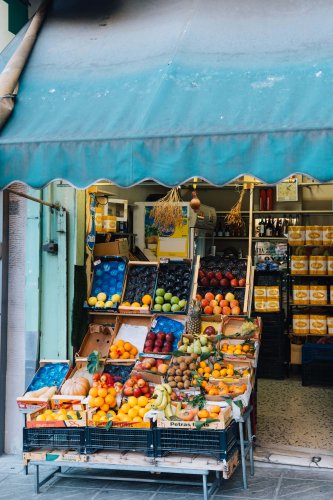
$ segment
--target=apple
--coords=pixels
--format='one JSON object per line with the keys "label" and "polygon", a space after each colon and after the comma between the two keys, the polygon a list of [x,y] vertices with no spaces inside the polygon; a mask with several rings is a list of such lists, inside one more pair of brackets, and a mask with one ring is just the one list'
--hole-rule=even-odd
{"label": "apple", "polygon": [[215,275],[216,279],[220,281],[223,277],[223,276],[222,272],[219,271],[215,273]]}
{"label": "apple", "polygon": [[146,365],[145,365],[142,363],[138,363],[135,368],[137,369],[135,370],[141,370],[139,371],[145,370],[149,370],[150,368]]}
{"label": "apple", "polygon": [[207,278],[210,280],[214,278],[215,278],[215,272],[211,271],[210,270],[207,274]]}
{"label": "apple", "polygon": [[215,297],[215,300],[219,303],[222,299],[223,301],[224,296],[221,294],[217,294]]}
{"label": "apple", "polygon": [[140,378],[137,382],[138,387],[140,388],[146,385],[146,381],[144,379]]}
{"label": "apple", "polygon": [[168,369],[168,365],[166,364],[161,364],[160,366],[159,364],[158,371],[158,372],[162,374],[166,374],[166,373]]}
{"label": "apple", "polygon": [[174,341],[174,334],[172,333],[168,333],[165,338],[166,342],[171,343]]}
{"label": "apple", "polygon": [[222,313],[222,308],[219,306],[215,306],[213,309],[213,313],[214,315],[218,315]]}
{"label": "apple", "polygon": [[163,347],[166,348],[168,348],[169,352],[172,351],[172,343],[166,342],[168,343],[165,343]]}
{"label": "apple", "polygon": [[143,395],[149,393],[149,392],[151,388],[147,386],[145,386],[141,388],[141,391]]}
{"label": "apple", "polygon": [[215,279],[217,278],[212,278],[210,281],[210,286],[215,287],[217,287],[219,284],[219,280]]}
{"label": "apple", "polygon": [[229,283],[229,279],[225,278],[224,278],[220,280],[220,285],[225,288],[226,287],[228,287],[230,282]]}
{"label": "apple", "polygon": [[209,277],[205,277],[201,279],[200,278],[200,282],[199,280],[201,286],[206,287],[208,287],[210,282],[211,281],[207,278]]}
{"label": "apple", "polygon": [[135,388],[133,394],[136,398],[140,397],[142,394],[142,392],[140,388]]}
{"label": "apple", "polygon": [[209,301],[207,299],[203,299],[201,302],[201,304],[203,308],[209,305]]}
{"label": "apple", "polygon": [[153,387],[149,387],[149,391],[148,391],[150,396],[152,396],[155,390],[155,388]]}
{"label": "apple", "polygon": [[225,277],[229,279],[230,280],[234,278],[233,274],[230,272],[226,272],[225,275]]}
{"label": "apple", "polygon": [[204,278],[205,276],[205,272],[204,271],[200,269],[198,274],[199,278]]}
{"label": "apple", "polygon": [[239,281],[235,278],[230,281],[230,285],[233,287],[238,287],[239,285]]}
{"label": "apple", "polygon": [[145,348],[146,346],[149,350],[150,349],[154,347],[154,341],[152,340],[147,340],[145,343]]}
{"label": "apple", "polygon": [[219,304],[219,306],[223,308],[223,307],[228,306],[229,306],[229,302],[228,301],[224,299],[225,300],[221,300]]}
{"label": "apple", "polygon": [[241,278],[239,281],[239,286],[241,287],[245,287],[246,285],[246,280],[245,278]]}
{"label": "apple", "polygon": [[204,309],[204,313],[207,314],[211,315],[213,312],[213,308],[210,306],[206,306]]}
{"label": "apple", "polygon": [[234,307],[239,306],[239,301],[237,300],[232,300],[230,303],[230,307],[232,308]]}
{"label": "apple", "polygon": [[155,346],[158,347],[162,347],[164,342],[162,339],[158,338],[155,343]]}
{"label": "apple", "polygon": [[166,335],[164,332],[158,332],[156,335],[156,337],[162,339],[163,341]]}
{"label": "apple", "polygon": [[201,295],[200,294],[196,294],[196,300],[202,301],[201,300],[203,299]]}
{"label": "apple", "polygon": [[125,386],[123,391],[125,396],[132,396],[134,394],[134,390],[133,387],[127,386]]}
{"label": "apple", "polygon": [[225,296],[225,300],[227,300],[229,302],[233,301],[235,298],[234,294],[233,294],[230,292],[228,292]]}
{"label": "apple", "polygon": [[154,347],[153,352],[154,353],[159,353],[160,351],[159,347]]}
{"label": "apple", "polygon": [[156,366],[152,367],[150,371],[154,373],[158,373],[156,372],[158,371]]}
{"label": "apple", "polygon": [[231,314],[231,310],[230,307],[226,306],[222,308],[222,314],[225,315],[229,315]]}
{"label": "apple", "polygon": [[159,365],[164,363],[164,360],[159,358],[159,359],[156,360],[156,365],[158,368]]}
{"label": "apple", "polygon": [[146,339],[147,340],[155,340],[155,333],[151,332],[148,332]]}
{"label": "apple", "polygon": [[159,361],[154,358],[148,358],[148,360],[152,367],[153,367],[158,363],[156,362]]}
{"label": "apple", "polygon": [[161,352],[163,353],[167,353],[171,352],[171,350],[169,346],[167,345],[163,347]]}
{"label": "apple", "polygon": [[214,307],[218,305],[218,301],[214,299],[215,300],[211,300],[209,304],[210,306],[214,308]]}
{"label": "apple", "polygon": [[233,315],[238,315],[242,312],[241,311],[239,306],[234,306],[233,308],[232,306],[231,313]]}
{"label": "apple", "polygon": [[125,386],[128,387],[133,387],[136,382],[137,381],[132,378],[130,378],[126,381]]}
{"label": "apple", "polygon": [[212,335],[216,335],[216,331],[214,327],[212,326],[207,326],[204,331],[203,333],[206,335],[210,336]]}

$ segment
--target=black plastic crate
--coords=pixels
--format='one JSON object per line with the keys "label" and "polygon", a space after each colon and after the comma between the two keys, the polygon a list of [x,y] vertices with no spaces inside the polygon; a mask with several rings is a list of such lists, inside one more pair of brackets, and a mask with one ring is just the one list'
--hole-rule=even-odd
{"label": "black plastic crate", "polygon": [[263,359],[265,358],[260,359],[260,355],[257,370],[257,378],[263,378],[281,380],[285,378],[287,374],[288,368],[286,363],[281,360],[277,361],[273,359]]}
{"label": "black plastic crate", "polygon": [[302,385],[305,386],[315,385],[324,386],[333,386],[333,379],[331,375],[333,368],[333,361],[323,361],[319,362],[303,363],[302,366]]}
{"label": "black plastic crate", "polygon": [[171,453],[180,453],[212,455],[220,460],[229,458],[237,443],[237,425],[234,421],[224,430],[203,430],[164,428],[155,428],[155,450],[156,456],[161,457]]}
{"label": "black plastic crate", "polygon": [[154,437],[152,429],[128,428],[111,428],[108,430],[104,428],[87,427],[86,430],[86,453],[91,454],[97,451],[102,450],[136,451],[142,452],[147,456],[154,456]]}
{"label": "black plastic crate", "polygon": [[85,450],[85,428],[23,428],[23,451],[28,452],[34,449],[62,449],[75,450],[83,454]]}

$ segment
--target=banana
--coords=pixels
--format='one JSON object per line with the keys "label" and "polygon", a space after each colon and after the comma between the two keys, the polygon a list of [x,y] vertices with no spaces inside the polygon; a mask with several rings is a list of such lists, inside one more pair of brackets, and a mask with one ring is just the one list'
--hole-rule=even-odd
{"label": "banana", "polygon": [[178,418],[179,415],[180,410],[181,412],[181,402],[178,402],[176,408],[175,414]]}
{"label": "banana", "polygon": [[171,402],[169,402],[166,407],[164,411],[166,418],[170,419],[173,415],[173,412],[172,407],[170,403]]}
{"label": "banana", "polygon": [[172,389],[170,385],[166,383],[162,384],[163,388],[165,388],[169,395],[173,394],[172,393]]}
{"label": "banana", "polygon": [[168,404],[169,403],[169,399],[168,394],[166,391],[163,396],[163,398],[162,402],[158,407],[157,409],[160,410],[164,410]]}
{"label": "banana", "polygon": [[152,407],[157,408],[159,407],[163,400],[163,398],[165,393],[164,389],[163,391],[157,391],[155,388],[154,395],[155,397],[156,395],[156,400],[155,398],[152,404]]}

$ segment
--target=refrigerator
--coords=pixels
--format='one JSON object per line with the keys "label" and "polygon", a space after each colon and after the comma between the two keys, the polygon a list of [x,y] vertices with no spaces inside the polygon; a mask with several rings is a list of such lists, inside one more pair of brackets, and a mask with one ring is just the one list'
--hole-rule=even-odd
{"label": "refrigerator", "polygon": [[181,203],[184,218],[182,226],[171,227],[169,231],[165,234],[159,235],[157,230],[153,224],[153,219],[150,214],[154,204],[153,202],[138,202],[134,204],[133,217],[133,222],[136,246],[144,253],[149,260],[153,261],[160,258],[168,258],[172,259],[187,258],[194,259],[197,255],[204,257],[210,253],[214,238],[214,231],[216,224],[216,212],[214,208],[202,204],[197,212],[191,209],[189,201]]}

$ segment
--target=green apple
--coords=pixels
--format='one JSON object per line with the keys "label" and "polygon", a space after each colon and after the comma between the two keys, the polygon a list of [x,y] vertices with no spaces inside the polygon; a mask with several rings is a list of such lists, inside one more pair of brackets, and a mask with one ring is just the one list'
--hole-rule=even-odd
{"label": "green apple", "polygon": [[180,310],[180,308],[178,304],[173,304],[171,308],[171,311],[174,312],[179,312]]}
{"label": "green apple", "polygon": [[171,310],[171,305],[168,303],[164,303],[166,304],[163,304],[162,308],[163,312],[170,312]]}
{"label": "green apple", "polygon": [[156,296],[161,296],[162,298],[165,294],[165,290],[162,288],[160,288],[156,290]]}
{"label": "green apple", "polygon": [[157,311],[162,311],[162,305],[157,303],[157,304],[154,305],[154,310]]}
{"label": "green apple", "polygon": [[181,309],[185,309],[187,302],[187,301],[183,299],[184,300],[180,300],[178,304]]}
{"label": "green apple", "polygon": [[166,294],[165,292],[164,299],[166,302],[170,302],[172,298],[172,294],[169,292],[167,292]]}
{"label": "green apple", "polygon": [[164,303],[164,298],[161,296],[157,296],[155,299],[155,304],[160,304],[160,305]]}
{"label": "green apple", "polygon": [[171,299],[171,303],[174,304],[178,304],[179,302],[179,298],[177,296],[173,296]]}

